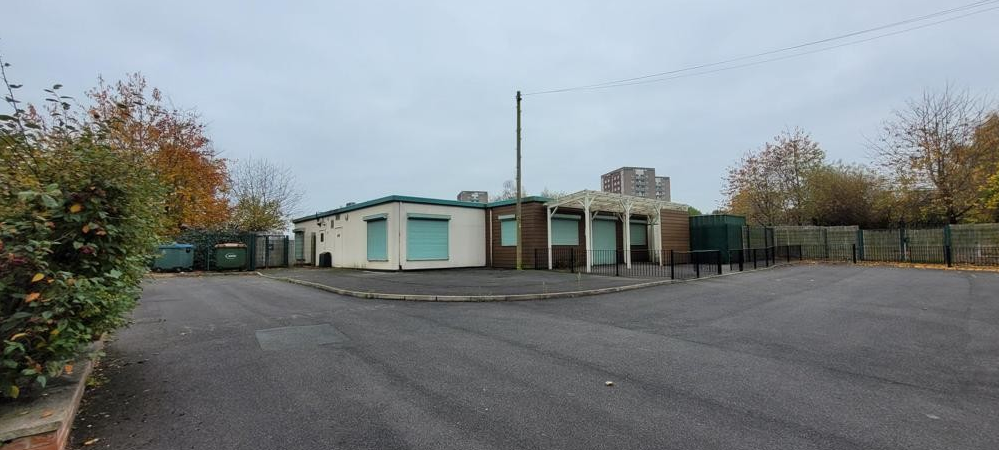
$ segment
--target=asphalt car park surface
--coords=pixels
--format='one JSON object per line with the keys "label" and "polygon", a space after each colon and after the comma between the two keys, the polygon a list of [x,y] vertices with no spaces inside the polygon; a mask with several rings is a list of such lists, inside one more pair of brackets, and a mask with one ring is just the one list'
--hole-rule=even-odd
{"label": "asphalt car park surface", "polygon": [[999,274],[836,265],[800,265],[606,295],[559,300],[489,303],[431,303],[357,299],[252,276],[155,279],[148,283],[133,324],[109,344],[99,387],[89,390],[72,438],[75,444],[101,439],[87,448],[146,449],[482,448],[883,449],[999,449]]}

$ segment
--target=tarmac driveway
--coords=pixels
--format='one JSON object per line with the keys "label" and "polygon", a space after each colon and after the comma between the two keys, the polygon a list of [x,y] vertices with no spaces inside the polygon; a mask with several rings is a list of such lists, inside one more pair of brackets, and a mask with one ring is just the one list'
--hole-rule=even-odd
{"label": "tarmac driveway", "polygon": [[138,449],[311,449],[324,448],[585,449],[589,448],[766,449],[999,449],[999,275],[992,273],[839,266],[795,266],[609,295],[550,301],[487,303],[428,303],[356,299],[251,276],[157,279],[148,284],[134,324],[108,346],[103,385],[89,392],[72,439],[76,444],[99,437],[93,448]]}

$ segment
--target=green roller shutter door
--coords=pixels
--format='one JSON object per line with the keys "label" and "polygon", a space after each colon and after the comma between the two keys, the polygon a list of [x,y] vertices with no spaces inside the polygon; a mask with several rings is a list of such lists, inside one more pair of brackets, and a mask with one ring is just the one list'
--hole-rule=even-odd
{"label": "green roller shutter door", "polygon": [[579,245],[579,220],[561,219],[552,219],[552,245]]}
{"label": "green roller shutter door", "polygon": [[516,235],[516,219],[505,219],[501,221],[501,246],[516,246],[517,242]]}
{"label": "green roller shutter door", "polygon": [[634,223],[630,223],[630,242],[632,246],[641,245],[647,245],[647,226],[644,224]]}
{"label": "green roller shutter door", "polygon": [[408,218],[407,223],[407,260],[413,261],[428,260],[449,260],[448,228],[449,222],[445,220]]}
{"label": "green roller shutter door", "polygon": [[593,234],[593,254],[592,261],[594,265],[605,264],[612,264],[616,262],[616,228],[617,222],[612,220],[593,220],[592,230]]}
{"label": "green roller shutter door", "polygon": [[367,222],[367,259],[370,261],[387,261],[387,220],[381,219],[379,220],[371,220]]}
{"label": "green roller shutter door", "polygon": [[294,236],[294,253],[296,261],[300,261],[304,260],[304,255],[305,237],[304,231],[295,231]]}

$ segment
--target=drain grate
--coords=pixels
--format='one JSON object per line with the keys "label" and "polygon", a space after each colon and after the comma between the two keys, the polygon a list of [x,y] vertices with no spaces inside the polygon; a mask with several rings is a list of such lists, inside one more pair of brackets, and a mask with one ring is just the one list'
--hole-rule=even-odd
{"label": "drain grate", "polygon": [[256,338],[261,349],[267,351],[290,350],[329,344],[345,342],[348,338],[329,324],[320,324],[318,325],[296,326],[284,327],[260,330],[256,331]]}

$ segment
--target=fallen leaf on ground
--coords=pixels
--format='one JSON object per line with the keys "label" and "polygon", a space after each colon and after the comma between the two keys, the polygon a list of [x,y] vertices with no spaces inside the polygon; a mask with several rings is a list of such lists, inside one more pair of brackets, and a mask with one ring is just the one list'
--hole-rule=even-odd
{"label": "fallen leaf on ground", "polygon": [[96,444],[101,439],[97,438],[95,438],[86,441],[82,444],[85,446],[88,446]]}
{"label": "fallen leaf on ground", "polygon": [[53,411],[49,410],[46,410],[41,414],[41,418],[45,418],[53,415]]}

